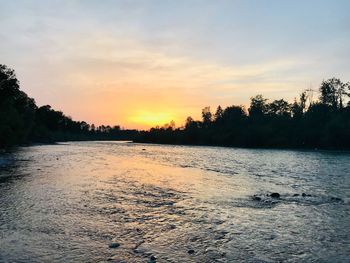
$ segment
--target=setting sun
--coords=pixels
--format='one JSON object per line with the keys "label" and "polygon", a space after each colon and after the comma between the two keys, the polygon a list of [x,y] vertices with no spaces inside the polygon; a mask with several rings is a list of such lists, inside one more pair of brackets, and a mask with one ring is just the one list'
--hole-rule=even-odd
{"label": "setting sun", "polygon": [[130,116],[129,121],[133,123],[140,124],[151,127],[154,126],[161,126],[172,121],[173,120],[175,120],[175,116],[172,114],[168,112],[155,111],[151,111],[141,110],[142,111],[137,111],[134,115]]}

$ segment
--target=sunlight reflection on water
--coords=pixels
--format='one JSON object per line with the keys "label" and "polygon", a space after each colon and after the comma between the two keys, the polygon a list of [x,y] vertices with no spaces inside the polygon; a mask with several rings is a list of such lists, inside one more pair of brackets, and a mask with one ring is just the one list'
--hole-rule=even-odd
{"label": "sunlight reflection on water", "polygon": [[[350,211],[350,153],[270,150],[253,150],[224,148],[151,145],[111,142],[75,142],[62,144],[27,147],[1,156],[0,177],[0,231],[0,262],[148,262],[153,254],[157,257],[157,262],[230,262],[234,261],[261,262],[287,261],[292,262],[331,261],[348,262],[350,253],[349,227]],[[281,198],[274,199],[266,195],[272,192],[281,193]],[[119,248],[108,248],[112,241],[120,244]],[[312,195],[303,197],[302,192]],[[253,200],[254,195],[262,200]]]}

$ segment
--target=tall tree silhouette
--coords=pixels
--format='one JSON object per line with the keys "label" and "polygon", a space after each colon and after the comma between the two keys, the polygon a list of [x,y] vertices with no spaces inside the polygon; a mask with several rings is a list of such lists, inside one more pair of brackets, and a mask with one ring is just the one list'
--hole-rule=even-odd
{"label": "tall tree silhouette", "polygon": [[210,124],[212,120],[212,114],[210,110],[210,107],[206,107],[202,109],[202,118],[203,126],[205,127],[209,127]]}
{"label": "tall tree silhouette", "polygon": [[336,78],[332,78],[322,82],[320,89],[320,102],[326,105],[330,105],[333,109],[342,108],[343,108],[343,102],[344,98],[347,94],[346,89],[347,85],[340,81],[341,80]]}

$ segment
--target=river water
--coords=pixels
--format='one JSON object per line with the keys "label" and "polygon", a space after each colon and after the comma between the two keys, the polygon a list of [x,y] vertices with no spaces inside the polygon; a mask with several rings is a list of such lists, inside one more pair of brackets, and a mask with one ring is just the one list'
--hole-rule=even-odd
{"label": "river water", "polygon": [[[20,148],[0,155],[0,262],[350,262],[350,153],[312,151],[262,150],[208,147],[173,146],[114,142],[72,142],[53,145],[44,145]],[[272,198],[269,194],[277,191],[281,198]],[[110,248],[111,243],[120,247]]]}

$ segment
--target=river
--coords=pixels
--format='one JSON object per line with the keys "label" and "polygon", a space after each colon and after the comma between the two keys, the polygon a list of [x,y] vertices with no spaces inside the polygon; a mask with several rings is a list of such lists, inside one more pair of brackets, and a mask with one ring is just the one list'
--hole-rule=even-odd
{"label": "river", "polygon": [[[282,262],[350,262],[350,153],[314,151],[248,149],[137,144],[122,142],[69,142],[52,145],[42,145],[19,148],[0,155],[0,262]],[[280,198],[271,198],[270,193],[280,193]]]}

